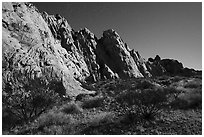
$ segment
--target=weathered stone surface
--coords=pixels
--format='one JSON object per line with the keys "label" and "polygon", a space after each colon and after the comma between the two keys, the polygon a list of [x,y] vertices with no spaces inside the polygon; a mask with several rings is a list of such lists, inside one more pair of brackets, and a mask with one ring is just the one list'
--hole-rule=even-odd
{"label": "weathered stone surface", "polygon": [[177,75],[182,73],[183,69],[183,64],[177,61],[178,60],[168,59],[163,59],[159,62],[161,62],[161,64],[165,69],[168,74],[173,75]]}
{"label": "weathered stone surface", "polygon": [[103,36],[99,41],[98,45],[97,46],[97,54],[102,61],[115,73],[121,78],[139,77],[143,77],[142,73],[139,70],[133,58],[130,53],[129,49],[127,49],[127,47],[120,37],[114,30],[110,29],[111,30],[104,31]]}
{"label": "weathered stone surface", "polygon": [[149,73],[153,76],[160,76],[165,74],[166,72],[165,68],[161,65],[161,61],[160,63],[161,58],[157,55],[154,60],[152,57],[151,59],[150,57],[146,63],[146,66]]}
{"label": "weathered stone surface", "polygon": [[134,49],[130,51],[130,54],[133,58],[139,70],[142,74],[143,76],[147,77],[151,77],[152,76],[148,70],[146,64],[144,63],[146,63],[145,59],[141,57],[138,51],[135,51]]}
{"label": "weathered stone surface", "polygon": [[97,62],[97,57],[95,52],[96,52],[97,39],[94,34],[90,32],[87,28],[84,28],[72,35],[75,37],[75,41],[74,42],[78,50],[78,51],[82,56],[88,68],[88,70],[90,74],[86,79],[86,80],[91,81],[96,81],[100,79],[99,70],[99,66]]}
{"label": "weathered stone surface", "polygon": [[41,13],[30,3],[21,3],[17,2],[9,3],[2,3],[2,67],[3,85],[8,84],[13,85],[24,86],[25,82],[31,79],[36,81],[40,78],[45,77],[49,83],[56,83],[57,87],[55,88],[56,92],[59,92],[68,96],[76,96],[79,94],[88,94],[90,92],[82,87],[80,82],[95,82],[104,79],[126,78],[139,77],[148,77],[161,75],[165,74],[174,75],[180,74],[185,75],[189,74],[193,70],[185,68],[184,69],[182,64],[175,60],[161,59],[158,55],[154,58],[149,58],[147,62],[140,55],[137,51],[130,49],[126,43],[124,43],[120,36],[112,29],[104,31],[102,38],[98,39],[91,31],[86,28],[80,30],[76,32],[71,27],[66,19],[58,14],[54,15],[49,15],[45,12]]}
{"label": "weathered stone surface", "polygon": [[[87,77],[91,75],[87,65],[84,59],[83,53],[82,55],[79,47],[80,47],[79,43],[76,41],[74,41],[73,37],[76,37],[74,33],[75,33],[70,26],[65,18],[60,16],[59,14],[53,15],[48,15],[45,11],[44,13],[43,11],[42,16],[47,23],[55,39],[55,40],[59,47],[63,47],[65,49],[60,48],[63,55],[61,55],[61,56],[67,67],[72,68],[70,71],[71,71],[75,78],[76,78],[82,81],[86,79]],[[71,61],[71,67],[70,64],[70,59]]]}
{"label": "weathered stone surface", "polygon": [[13,84],[18,83],[22,83],[27,79],[35,79],[45,75],[48,81],[53,82],[61,83],[65,91],[59,91],[70,96],[74,96],[82,92],[84,93],[89,91],[82,88],[80,83],[75,79],[73,73],[79,72],[81,76],[81,74],[76,67],[76,63],[74,59],[70,58],[73,57],[63,48],[60,43],[56,43],[56,41],[53,36],[47,24],[42,17],[36,8],[32,4],[16,3],[3,3],[2,12],[2,50],[2,60],[3,82]]}
{"label": "weathered stone surface", "polygon": [[153,76],[169,75],[173,76],[177,75],[186,76],[199,75],[199,72],[195,71],[194,69],[184,68],[182,63],[176,60],[172,59],[162,59],[158,56],[160,55],[155,55],[157,56],[153,59],[151,58],[150,57],[146,63],[146,65],[148,70],[152,75]]}

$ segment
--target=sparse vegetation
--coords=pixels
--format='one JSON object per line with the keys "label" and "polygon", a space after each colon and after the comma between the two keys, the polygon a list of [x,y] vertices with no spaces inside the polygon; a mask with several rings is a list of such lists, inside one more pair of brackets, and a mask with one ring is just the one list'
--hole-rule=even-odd
{"label": "sparse vegetation", "polygon": [[[139,116],[145,119],[149,120],[154,118],[161,110],[163,105],[167,98],[166,97],[166,93],[161,89],[147,89],[143,90],[140,90],[125,92],[117,97],[117,101],[121,104],[126,105],[127,108],[131,107],[131,109],[127,109],[130,111],[137,114],[136,116]],[[130,113],[129,111],[128,113]]]}
{"label": "sparse vegetation", "polygon": [[[56,134],[60,135],[75,134],[97,135],[118,134],[182,134],[201,134],[202,128],[201,129],[202,111],[202,98],[201,79],[193,78],[167,77],[148,79],[115,80],[104,82],[100,82],[94,85],[97,91],[96,96],[82,95],[78,96],[76,100],[71,102],[65,101],[60,104],[62,105],[53,105],[52,109],[47,109],[32,121],[29,122],[22,125],[12,127],[9,132],[3,132],[3,134]],[[162,84],[163,81],[169,81],[171,84]]]}

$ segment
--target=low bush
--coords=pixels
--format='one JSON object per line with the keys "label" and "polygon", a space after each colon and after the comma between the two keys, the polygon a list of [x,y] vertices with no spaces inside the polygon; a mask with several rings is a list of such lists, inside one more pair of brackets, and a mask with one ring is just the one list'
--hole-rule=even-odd
{"label": "low bush", "polygon": [[202,95],[198,93],[192,92],[188,92],[190,93],[184,93],[178,96],[177,100],[176,98],[171,104],[174,108],[181,109],[188,109],[201,108],[202,106]]}
{"label": "low bush", "polygon": [[94,116],[92,116],[94,117],[90,119],[88,123],[89,123],[89,126],[97,126],[102,124],[106,124],[112,122],[113,120],[114,115],[110,112],[103,112],[98,114]]}
{"label": "low bush", "polygon": [[[59,94],[54,91],[55,90],[50,89],[48,85],[49,83],[44,79],[38,78],[40,79],[30,80],[25,81],[23,88],[19,85],[10,85],[8,84],[4,86],[3,91],[2,100],[3,106],[10,116],[14,117],[17,119],[12,122],[16,122],[10,125],[15,125],[17,120],[18,122],[16,123],[21,123],[27,122],[31,121],[47,110],[51,108],[52,106],[53,105],[59,102],[60,102],[60,98]],[[3,117],[3,120],[8,120],[8,117]]]}
{"label": "low bush", "polygon": [[180,76],[175,76],[171,78],[172,82],[179,82],[181,80],[186,79],[184,77]]}
{"label": "low bush", "polygon": [[[162,88],[159,88],[155,89],[150,89],[140,90],[128,91],[124,92],[116,98],[117,102],[127,109],[128,111],[128,113],[134,113],[145,119],[149,120],[154,118],[161,110],[167,99],[167,95]],[[131,109],[128,109],[129,108]]]}
{"label": "low bush", "polygon": [[151,81],[147,80],[141,80],[137,85],[136,87],[139,89],[144,89],[153,88],[154,86]]}
{"label": "low bush", "polygon": [[196,89],[197,88],[201,88],[202,86],[201,80],[200,82],[198,81],[191,81],[184,85],[185,88],[195,88]]}
{"label": "low bush", "polygon": [[114,114],[110,112],[103,112],[98,114],[97,114],[93,116],[89,119],[87,120],[85,124],[86,124],[86,126],[81,132],[81,134],[92,135],[100,135],[104,134],[104,131],[102,131],[107,129],[109,124],[113,123],[114,119]]}
{"label": "low bush", "polygon": [[88,99],[84,101],[83,100],[82,107],[82,108],[86,108],[87,109],[92,108],[96,108],[102,106],[104,98],[102,97],[94,97],[89,99]]}
{"label": "low bush", "polygon": [[43,127],[45,127],[53,125],[57,125],[70,124],[72,121],[72,117],[69,115],[67,115],[61,112],[50,111],[50,112],[42,114],[39,118],[37,118],[36,126],[40,128]]}
{"label": "low bush", "polygon": [[67,114],[72,114],[77,113],[75,114],[79,113],[82,113],[83,112],[82,108],[79,108],[81,107],[77,104],[73,102],[63,105],[63,108],[62,106],[61,111]]}
{"label": "low bush", "polygon": [[[53,109],[49,111],[48,112],[41,115],[32,123],[29,130],[30,134],[52,134],[50,135],[54,134],[61,135],[66,133],[67,134],[71,134],[74,130],[74,120],[72,116],[70,115],[64,114],[64,113],[54,109]],[[65,132],[65,128],[66,126],[66,130]]]}
{"label": "low bush", "polygon": [[165,75],[157,77],[158,80],[168,80],[169,78],[169,76]]}

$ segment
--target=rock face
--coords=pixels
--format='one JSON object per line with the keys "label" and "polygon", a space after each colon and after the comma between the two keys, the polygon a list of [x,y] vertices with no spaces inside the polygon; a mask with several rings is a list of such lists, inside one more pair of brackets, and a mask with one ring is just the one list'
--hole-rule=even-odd
{"label": "rock face", "polygon": [[157,55],[154,59],[150,58],[148,60],[146,63],[147,68],[148,70],[152,75],[153,76],[169,75],[172,76],[178,75],[183,76],[189,76],[196,75],[198,74],[199,76],[200,72],[198,71],[193,70],[195,69],[184,68],[182,63],[176,60],[172,59],[162,59]]}
{"label": "rock face", "polygon": [[22,86],[25,84],[25,81],[31,79],[36,80],[42,77],[46,77],[47,81],[51,83],[53,82],[62,87],[57,89],[63,90],[58,92],[71,96],[75,96],[80,93],[88,93],[88,91],[82,88],[80,81],[86,82],[87,81],[97,81],[102,79],[119,78],[141,77],[150,75],[145,65],[145,61],[140,57],[139,53],[129,49],[127,45],[122,40],[118,34],[113,30],[104,31],[102,38],[98,40],[95,35],[86,28],[78,31],[77,32],[72,29],[65,18],[58,15],[49,15],[45,12],[41,13],[30,3],[14,3],[3,3],[2,12],[2,49],[3,53],[2,58],[3,83],[13,85],[17,83]]}
{"label": "rock face", "polygon": [[142,73],[140,72],[136,63],[131,55],[130,50],[125,44],[118,34],[113,30],[111,28],[110,30],[104,31],[103,36],[99,41],[99,43],[97,47],[97,54],[102,61],[103,63],[107,64],[113,72],[113,73],[117,74],[120,78],[141,77],[143,77]]}
{"label": "rock face", "polygon": [[[66,19],[58,14],[56,15],[49,15],[45,12],[40,13],[35,6],[29,3],[19,3],[15,2],[9,3],[2,3],[2,69],[3,85],[9,84],[18,86],[19,88],[25,86],[27,81],[32,80],[37,81],[44,76],[49,83],[54,83],[56,92],[69,96],[76,96],[81,93],[88,94],[91,92],[81,87],[81,82],[94,82],[105,79],[109,79],[120,78],[124,79],[129,78],[144,77],[148,77],[162,75],[167,73],[174,74],[183,73],[183,67],[181,63],[171,60],[163,60],[158,56],[154,59],[150,59],[146,62],[137,51],[131,50],[118,34],[118,33],[111,29],[104,31],[102,38],[98,39],[91,31],[86,28],[76,31],[73,30]],[[190,71],[185,68],[185,72],[187,73]]]}
{"label": "rock face", "polygon": [[183,70],[183,66],[182,63],[178,62],[177,60],[169,59],[162,59],[161,61],[161,65],[165,68],[166,72],[171,75],[176,75],[181,74]]}
{"label": "rock face", "polygon": [[154,58],[149,58],[147,62],[146,63],[147,69],[152,75],[153,76],[160,76],[165,74],[166,72],[165,68],[161,65],[161,59],[158,55],[153,59]]}
{"label": "rock face", "polygon": [[[23,87],[27,79],[37,79],[41,77],[45,77],[50,83],[54,82],[61,86],[60,91],[55,91],[71,96],[75,96],[81,92],[86,93],[89,92],[81,87],[81,83],[76,80],[75,77],[80,76],[85,78],[89,73],[88,69],[86,64],[82,62],[80,58],[75,58],[75,56],[71,54],[73,52],[68,53],[66,49],[62,47],[62,44],[56,40],[48,25],[42,17],[38,11],[32,4],[16,3],[3,3],[2,12],[2,54],[2,71],[3,83],[14,85],[17,83]],[[76,66],[77,63],[82,66]]]}

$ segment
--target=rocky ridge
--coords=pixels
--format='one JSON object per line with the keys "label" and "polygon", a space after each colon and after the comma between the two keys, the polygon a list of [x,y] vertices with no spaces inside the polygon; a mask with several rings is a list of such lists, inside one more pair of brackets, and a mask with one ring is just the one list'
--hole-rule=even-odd
{"label": "rocky ridge", "polygon": [[[116,31],[110,29],[103,32],[103,36],[99,39],[89,30],[85,28],[78,31],[73,30],[66,19],[58,14],[54,15],[49,15],[45,12],[40,13],[35,6],[30,3],[19,3],[15,2],[2,4],[2,65],[3,88],[5,84],[23,86],[31,79],[36,81],[42,77],[45,77],[49,83],[56,83],[59,87],[56,91],[68,96],[76,96],[81,93],[94,93],[82,88],[81,82],[94,82],[105,79],[109,79],[120,78],[124,79],[129,78],[144,77],[148,77],[166,74],[184,74],[184,67],[178,61],[170,60],[161,60],[160,57],[146,61],[142,58],[138,52],[129,48]],[[173,66],[176,68],[171,68]]]}

